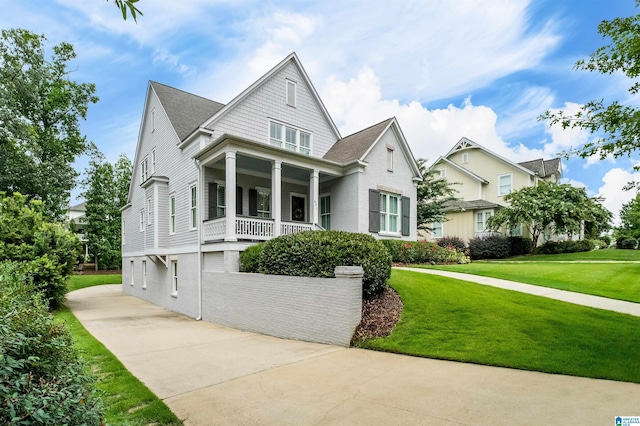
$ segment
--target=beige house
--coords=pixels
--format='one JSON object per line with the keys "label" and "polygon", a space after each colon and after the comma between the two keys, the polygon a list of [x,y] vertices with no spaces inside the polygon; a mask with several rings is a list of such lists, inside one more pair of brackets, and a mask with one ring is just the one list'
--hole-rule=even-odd
{"label": "beige house", "polygon": [[[474,238],[493,234],[487,228],[487,221],[497,209],[507,205],[503,197],[518,188],[536,185],[539,181],[558,182],[562,176],[561,163],[559,158],[548,160],[538,159],[520,163],[516,163],[501,156],[464,137],[446,154],[437,160],[430,169],[438,170],[441,177],[452,183],[457,183],[456,187],[458,200],[447,204],[446,218],[443,222],[432,224],[434,231],[426,238],[435,239],[443,237],[459,237],[466,241]],[[512,229],[504,229],[500,234],[515,236],[531,236],[521,225]],[[540,243],[545,242],[542,235]]]}

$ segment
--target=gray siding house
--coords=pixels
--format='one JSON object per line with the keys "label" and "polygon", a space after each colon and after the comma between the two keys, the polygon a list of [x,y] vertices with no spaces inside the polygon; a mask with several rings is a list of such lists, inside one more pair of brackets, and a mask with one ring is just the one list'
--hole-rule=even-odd
{"label": "gray siding house", "polygon": [[367,233],[379,238],[416,239],[416,186],[421,178],[416,162],[395,117],[348,136],[342,138],[296,55],[292,53],[235,98],[225,105],[155,82],[149,82],[139,133],[128,203],[122,210],[123,287],[126,292],[192,317],[201,317],[203,287],[216,284],[203,281],[203,272],[238,272],[239,253],[257,242],[300,231],[327,229]]}

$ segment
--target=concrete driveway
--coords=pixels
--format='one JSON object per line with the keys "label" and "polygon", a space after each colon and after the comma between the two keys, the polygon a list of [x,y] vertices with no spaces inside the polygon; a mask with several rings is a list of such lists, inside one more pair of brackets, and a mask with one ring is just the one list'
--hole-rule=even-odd
{"label": "concrete driveway", "polygon": [[226,328],[184,317],[123,293],[119,284],[82,289],[69,294],[68,306],[85,327],[113,353],[137,377],[162,399],[188,425],[238,424],[243,425],[321,424],[524,425],[577,424],[586,425],[614,425],[615,416],[640,416],[640,385],[450,362],[280,339]]}

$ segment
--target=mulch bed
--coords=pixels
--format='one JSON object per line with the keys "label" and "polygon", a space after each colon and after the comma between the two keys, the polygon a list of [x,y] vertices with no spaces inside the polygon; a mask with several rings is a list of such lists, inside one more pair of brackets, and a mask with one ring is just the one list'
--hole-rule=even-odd
{"label": "mulch bed", "polygon": [[357,328],[353,338],[353,342],[373,338],[389,336],[395,327],[400,317],[403,308],[403,304],[397,293],[392,288],[387,287],[381,294],[367,300],[363,300],[362,319],[360,324]]}
{"label": "mulch bed", "polygon": [[120,270],[99,270],[97,271],[92,268],[90,269],[84,269],[80,271],[76,271],[75,274],[82,275],[93,275],[98,274],[102,275],[113,274],[120,274],[123,272]]}

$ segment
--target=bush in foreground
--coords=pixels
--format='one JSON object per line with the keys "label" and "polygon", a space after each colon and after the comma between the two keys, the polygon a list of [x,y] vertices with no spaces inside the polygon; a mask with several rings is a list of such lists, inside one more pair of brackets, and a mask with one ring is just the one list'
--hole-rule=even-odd
{"label": "bush in foreground", "polygon": [[467,247],[465,242],[459,237],[443,237],[438,239],[437,242],[438,246],[445,248],[453,248],[460,252],[464,252]]}
{"label": "bush in foreground", "polygon": [[512,236],[508,238],[510,249],[510,256],[518,256],[527,254],[531,253],[533,247],[533,243],[532,239],[519,236]]}
{"label": "bush in foreground", "polygon": [[41,293],[35,290],[15,263],[1,262],[0,267],[0,311],[2,315],[0,328],[0,424],[8,425],[50,424],[61,425],[66,424],[101,425],[101,418],[97,397],[93,388],[93,379],[85,370],[73,345],[71,335],[64,326],[55,322]]}
{"label": "bush in foreground", "polygon": [[625,237],[617,239],[616,244],[616,248],[621,249],[634,249],[638,246],[638,242],[635,238],[629,237]]}
{"label": "bush in foreground", "polygon": [[444,264],[451,264],[470,263],[469,259],[465,254],[450,246],[446,247],[441,247],[437,244],[433,242],[422,241],[410,241],[385,239],[380,240],[391,254],[393,262],[421,264],[433,263]]}
{"label": "bush in foreground", "polygon": [[500,259],[508,257],[511,252],[511,248],[510,241],[505,237],[496,235],[476,238],[469,240],[469,251],[471,259],[475,260],[478,259]]}
{"label": "bush in foreground", "polygon": [[[334,277],[335,266],[362,266],[364,271],[363,282],[363,295],[367,297],[381,292],[387,285],[387,281],[390,276],[392,262],[391,257],[382,244],[370,235],[340,231],[307,231],[278,237],[264,243],[263,251],[260,260],[259,272],[268,274],[319,277]],[[244,264],[243,269],[248,269]]]}

